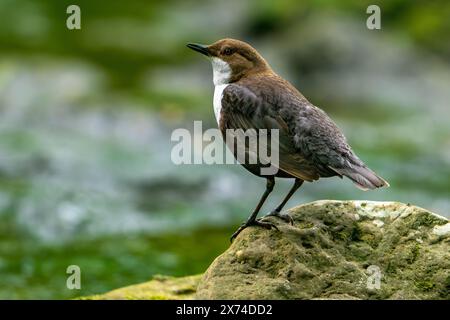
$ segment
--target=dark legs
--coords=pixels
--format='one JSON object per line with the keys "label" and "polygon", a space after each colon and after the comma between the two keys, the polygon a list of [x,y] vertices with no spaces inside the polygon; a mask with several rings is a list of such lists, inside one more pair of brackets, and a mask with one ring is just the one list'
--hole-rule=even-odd
{"label": "dark legs", "polygon": [[[274,187],[275,183],[275,178],[271,177],[267,178],[266,189],[259,202],[255,209],[246,222],[241,225],[233,234],[230,239],[232,241],[237,237],[242,230],[249,226],[256,225],[269,229],[273,228],[278,229],[275,225],[269,222],[265,222],[260,219],[256,220],[256,218],[262,206],[269,195],[272,191]],[[285,205],[292,196],[304,182],[303,180],[296,178],[294,184],[288,193],[280,204],[272,211],[265,216],[276,216],[293,225],[293,221],[292,217],[287,214],[281,214],[281,211]]]}
{"label": "dark legs", "polygon": [[272,191],[274,187],[275,183],[275,181],[274,177],[268,177],[267,180],[266,185],[266,189],[259,202],[255,209],[246,222],[241,225],[233,234],[230,239],[232,241],[236,238],[239,233],[247,227],[253,225],[257,225],[270,229],[273,227],[276,228],[276,226],[271,223],[259,221],[255,220],[262,206],[269,195]]}
{"label": "dark legs", "polygon": [[276,216],[293,225],[293,221],[292,217],[287,214],[281,214],[281,211],[287,202],[303,183],[303,180],[296,178],[294,184],[286,196],[280,204],[272,211],[267,215],[265,216]]}

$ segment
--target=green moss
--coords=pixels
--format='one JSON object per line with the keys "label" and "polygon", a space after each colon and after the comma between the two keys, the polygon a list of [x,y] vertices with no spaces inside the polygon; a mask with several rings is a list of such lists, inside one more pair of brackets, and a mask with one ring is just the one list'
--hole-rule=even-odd
{"label": "green moss", "polygon": [[419,290],[427,292],[431,290],[435,287],[435,285],[431,280],[427,279],[422,279],[420,280],[416,280],[415,279],[414,284]]}
{"label": "green moss", "polygon": [[418,257],[420,252],[421,247],[420,246],[417,242],[416,244],[412,246],[410,254],[408,258],[407,257],[407,262],[410,263],[414,263]]}
{"label": "green moss", "polygon": [[308,229],[314,227],[314,223],[309,221],[300,221],[295,223],[298,228],[303,229]]}
{"label": "green moss", "polygon": [[170,299],[166,296],[160,295],[151,295],[143,299],[146,300],[168,300]]}
{"label": "green moss", "polygon": [[189,299],[193,299],[199,281],[202,275],[196,275],[192,276],[178,278],[165,276],[156,276],[150,281],[114,290],[104,294],[81,298],[81,299],[96,300],[168,300]]}
{"label": "green moss", "polygon": [[370,247],[375,248],[377,247],[379,242],[377,237],[372,234],[368,233],[364,234],[363,234],[360,239],[364,242],[368,244]]}
{"label": "green moss", "polygon": [[[363,263],[367,263],[371,255],[373,250],[372,249],[369,245],[363,242],[362,242],[355,244],[356,243],[351,243],[348,247],[349,250],[348,255],[352,256],[356,261],[359,261]],[[368,266],[374,263],[370,263],[366,265]]]}
{"label": "green moss", "polygon": [[349,237],[351,241],[360,241],[362,236],[362,231],[359,225],[355,223],[352,229]]}
{"label": "green moss", "polygon": [[441,219],[427,212],[423,212],[414,217],[414,220],[411,226],[412,228],[416,229],[422,226],[430,227],[436,225],[441,225],[449,222],[444,219]]}
{"label": "green moss", "polygon": [[397,268],[396,268],[395,264],[390,261],[387,264],[387,265],[385,269],[385,273],[390,274],[395,274],[397,272]]}
{"label": "green moss", "polygon": [[354,223],[356,224],[350,226],[350,227],[343,228],[342,230],[335,232],[333,232],[333,237],[338,240],[345,241],[343,242],[356,241],[360,241],[362,236],[361,229],[358,224]]}
{"label": "green moss", "polygon": [[440,296],[444,298],[449,299],[450,297],[450,275],[448,276],[447,276],[440,291]]}

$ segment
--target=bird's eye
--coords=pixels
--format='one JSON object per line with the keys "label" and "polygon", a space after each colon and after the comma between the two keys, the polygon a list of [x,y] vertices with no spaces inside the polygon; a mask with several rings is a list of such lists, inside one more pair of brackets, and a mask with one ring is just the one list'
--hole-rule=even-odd
{"label": "bird's eye", "polygon": [[231,48],[226,48],[223,50],[223,54],[226,55],[231,55],[233,52]]}

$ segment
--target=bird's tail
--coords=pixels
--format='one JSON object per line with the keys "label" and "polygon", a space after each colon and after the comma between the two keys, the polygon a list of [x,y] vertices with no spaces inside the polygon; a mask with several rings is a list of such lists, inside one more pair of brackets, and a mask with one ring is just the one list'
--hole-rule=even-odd
{"label": "bird's tail", "polygon": [[389,187],[389,183],[385,180],[376,174],[366,166],[353,166],[350,168],[331,168],[339,174],[347,177],[352,180],[357,187],[364,190],[374,189],[384,187]]}

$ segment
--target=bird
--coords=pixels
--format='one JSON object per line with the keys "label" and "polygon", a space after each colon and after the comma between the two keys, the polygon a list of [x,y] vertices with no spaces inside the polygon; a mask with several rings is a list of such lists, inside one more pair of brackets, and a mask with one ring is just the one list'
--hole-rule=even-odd
{"label": "bird", "polygon": [[[282,211],[287,202],[305,181],[312,182],[322,178],[332,177],[349,178],[359,189],[366,190],[388,187],[389,183],[374,172],[355,154],[341,130],[324,111],[310,102],[289,82],[274,72],[266,60],[248,43],[235,39],[225,38],[208,45],[188,42],[187,47],[208,57],[212,63],[214,88],[213,107],[218,126],[225,140],[227,130],[244,130],[253,129],[257,132],[262,129],[278,129],[278,170],[270,175],[261,175],[262,163],[251,164],[239,162],[246,169],[255,175],[266,179],[266,188],[256,207],[248,218],[230,237],[231,242],[247,227],[258,226],[268,229],[278,229],[276,225],[263,218],[257,219],[259,212],[275,185],[275,178],[287,178],[294,179],[293,185],[279,205],[265,216],[275,216],[293,225],[293,218]],[[236,147],[233,152],[236,158]]]}

